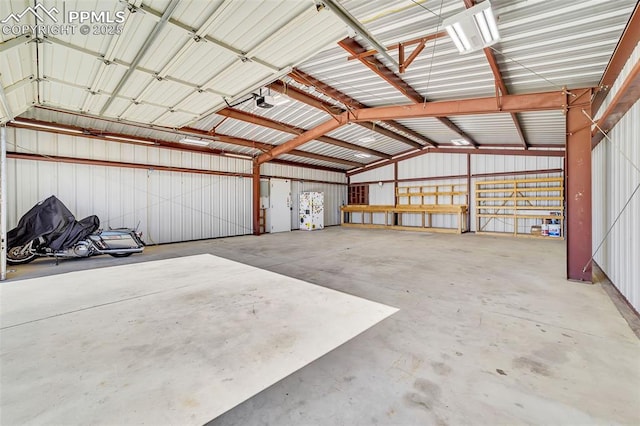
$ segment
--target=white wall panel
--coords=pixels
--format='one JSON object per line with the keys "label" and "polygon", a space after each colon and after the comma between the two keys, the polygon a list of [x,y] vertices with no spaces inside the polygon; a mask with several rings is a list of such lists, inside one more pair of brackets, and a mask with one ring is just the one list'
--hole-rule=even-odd
{"label": "white wall panel", "polygon": [[74,136],[10,127],[7,130],[7,151],[32,154],[37,153],[42,155],[59,156],[96,160],[189,168],[240,173],[252,173],[252,162],[248,160],[211,155],[201,153],[173,150],[150,146],[145,146],[86,138],[81,136]]}
{"label": "white wall panel", "polygon": [[398,178],[403,179],[444,176],[466,175],[467,171],[466,154],[430,153],[402,161],[398,163]]}
{"label": "white wall panel", "polygon": [[394,180],[394,165],[389,165],[387,166],[381,167],[356,174],[350,177],[350,183],[371,182],[375,182],[389,180]]}
{"label": "white wall panel", "polygon": [[146,243],[161,243],[247,234],[251,233],[251,179],[246,178],[113,167],[14,159],[8,159],[8,226],[12,229],[23,214],[40,200],[55,194],[79,218],[94,214],[99,216],[102,227],[134,227],[139,223]]}
{"label": "white wall panel", "polygon": [[527,156],[492,155],[471,155],[471,170],[472,174],[494,173],[505,172],[511,172],[532,170],[563,169],[563,157],[549,157]]}
{"label": "white wall panel", "polygon": [[[610,141],[603,139],[592,153],[593,189],[592,207],[593,211],[593,251],[603,242],[594,259],[615,285],[637,311],[640,311],[640,240],[640,190],[630,199],[635,189],[640,183],[640,145],[637,138],[640,133],[640,102],[636,102],[609,134]],[[629,203],[616,224],[613,223],[629,199]],[[610,234],[605,238],[606,233],[613,225]]]}

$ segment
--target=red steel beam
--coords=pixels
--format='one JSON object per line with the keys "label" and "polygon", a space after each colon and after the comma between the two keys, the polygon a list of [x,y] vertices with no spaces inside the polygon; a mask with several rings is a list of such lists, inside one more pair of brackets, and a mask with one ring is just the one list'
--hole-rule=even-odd
{"label": "red steel beam", "polygon": [[[218,155],[223,155],[229,151],[196,146],[190,146],[171,141],[141,137],[127,134],[109,132],[93,129],[84,129],[79,127],[25,118],[20,118],[19,121],[8,122],[8,126],[32,130],[37,130],[52,133],[105,141],[145,146],[151,146],[147,142],[153,142],[159,148]],[[220,134],[215,134],[202,130],[190,128],[182,128],[182,132],[196,136],[215,137],[221,142],[241,146],[258,149],[265,152],[277,146]],[[345,160],[338,158],[296,150],[288,153],[291,155],[347,165],[353,167],[360,167],[362,163]],[[344,170],[331,167],[312,165],[293,161],[277,160],[278,163],[300,167],[315,168],[320,170],[344,172]],[[46,129],[39,129],[20,123],[22,122],[60,127],[62,130]],[[141,140],[139,143],[109,139],[105,139],[106,136],[123,137]],[[84,133],[80,134],[71,130],[84,131]]]}
{"label": "red steel beam", "polygon": [[[551,110],[561,110],[567,107],[566,93],[562,91],[514,95],[508,95],[501,98],[499,104],[495,97],[433,102],[406,105],[378,107],[349,111],[333,118],[262,155],[258,158],[260,163],[271,160],[279,155],[285,154],[301,145],[319,137],[349,122],[385,120],[389,119],[427,117],[441,117],[449,115],[459,115],[482,114],[502,112],[513,112]],[[539,155],[536,150],[534,155]]]}
{"label": "red steel beam", "polygon": [[[418,103],[422,103],[424,100],[422,96],[414,89],[395,74],[395,73],[374,57],[365,57],[359,58],[362,63],[413,102]],[[367,50],[362,46],[353,38],[346,38],[338,42],[338,43],[342,48],[352,55],[359,55]]]}
{"label": "red steel beam", "polygon": [[[591,122],[589,118],[591,113],[591,91],[589,90],[572,101],[567,114],[566,170],[565,177],[565,193],[567,224],[566,228],[567,274],[568,279],[588,282],[592,282],[592,269],[591,265],[592,247],[591,158]],[[587,111],[588,116],[583,113]]]}
{"label": "red steel beam", "polygon": [[[402,50],[402,48],[416,44],[424,46],[428,41],[436,39],[446,35],[446,31],[442,31],[437,33],[398,43],[385,47],[387,51],[399,49]],[[350,55],[347,59],[349,60],[360,59],[365,57],[372,56],[378,53],[378,51],[374,49],[365,51],[356,55]],[[408,67],[408,64],[405,63],[404,68]],[[402,62],[400,64],[402,67]],[[415,56],[417,56],[418,52]]]}
{"label": "red steel beam", "polygon": [[[426,100],[414,89],[407,83],[399,77],[390,69],[375,57],[368,57],[364,58],[359,58],[362,63],[413,102],[417,104],[426,103]],[[353,55],[360,53],[365,50],[354,38],[346,38],[337,43],[344,49]],[[478,146],[477,142],[456,125],[449,119],[445,117],[438,117],[438,120],[453,131],[469,141],[474,146]]]}
{"label": "red steel beam", "polygon": [[[348,107],[358,109],[369,107],[346,94],[334,88],[306,73],[298,69],[295,69],[288,75],[300,84],[309,85],[314,87],[323,94],[344,104]],[[388,120],[384,122],[392,127],[421,141],[428,145],[437,146],[435,142],[395,121]],[[417,148],[422,148],[412,140],[396,134],[395,139]],[[378,125],[376,129],[381,129]]]}
{"label": "red steel beam", "polygon": [[[493,51],[489,48],[484,48],[484,52],[495,78],[496,86],[499,88],[502,95],[508,95],[509,92],[503,79]],[[529,148],[529,145],[526,139],[520,122],[518,117],[516,113],[510,113],[511,117],[520,139],[525,149]]]}
{"label": "red steel beam", "polygon": [[[216,138],[218,141],[235,145],[248,147],[258,149],[263,152],[267,152],[272,149],[277,145],[268,144],[217,133],[213,132],[208,132],[203,130],[188,128],[183,128],[194,134],[199,134],[203,136]],[[342,159],[340,158],[307,152],[299,150],[291,150],[288,154],[301,157],[314,159],[357,167],[361,165],[361,163]],[[304,132],[301,128],[297,134]]]}
{"label": "red steel beam", "polygon": [[627,112],[640,98],[640,60],[635,65],[602,115],[597,121],[597,127],[592,130],[592,149],[604,138],[604,134],[599,129],[599,128],[607,132],[615,126],[618,122]]}
{"label": "red steel beam", "polygon": [[[366,106],[334,89],[297,69],[289,75],[302,84],[314,86],[318,90],[328,96],[339,101],[351,108],[366,108]],[[287,86],[280,82],[276,82],[270,86],[273,90],[288,96],[292,93],[296,96],[295,99],[306,104],[326,111],[331,109],[332,114],[338,114],[344,112],[343,109],[331,104],[291,86]],[[403,136],[374,125],[370,127],[363,123],[362,126],[369,128],[374,131],[414,147],[420,148],[423,146],[410,139]],[[428,144],[434,144],[434,143],[415,132],[411,133],[410,128],[406,133],[418,138]],[[390,124],[400,130],[404,131],[400,124],[395,122]]]}
{"label": "red steel beam", "polygon": [[279,145],[270,151],[261,155],[257,159],[257,163],[260,164],[269,161],[278,156],[288,153],[292,150],[310,141],[319,137],[348,123],[347,113],[346,112],[338,116],[330,119],[314,128],[307,131],[291,140]]}
{"label": "red steel beam", "polygon": [[269,88],[279,93],[281,93],[295,100],[325,111],[333,115],[338,115],[342,113],[343,109],[337,106],[331,104],[321,99],[303,91],[293,86],[287,85],[278,80],[268,85]]}
{"label": "red steel beam", "polygon": [[[305,132],[306,130],[295,126],[284,123],[254,114],[231,108],[225,108],[217,113],[227,117],[269,128],[290,134],[299,135]],[[315,139],[321,142],[372,155],[382,158],[391,158],[391,155],[379,151],[364,147],[334,138],[325,136],[320,136]],[[295,151],[290,151],[290,154]],[[298,153],[301,151],[296,151]]]}
{"label": "red steel beam", "polygon": [[598,86],[600,89],[596,94],[592,103],[592,112],[597,113],[608,92],[618,77],[625,64],[640,41],[640,2],[638,2],[617,45]]}
{"label": "red steel beam", "polygon": [[566,97],[564,91],[554,91],[550,92],[510,95],[502,96],[499,101],[494,97],[476,98],[470,99],[428,102],[423,104],[414,104],[374,107],[350,112],[350,122],[397,119],[404,119],[426,117],[445,117],[449,115],[469,115],[494,113],[557,110],[563,110],[566,106]]}

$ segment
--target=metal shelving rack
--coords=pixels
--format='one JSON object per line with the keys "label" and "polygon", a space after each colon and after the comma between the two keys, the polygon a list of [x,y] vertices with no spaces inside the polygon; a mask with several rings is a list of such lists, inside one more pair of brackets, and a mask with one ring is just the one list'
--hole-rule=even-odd
{"label": "metal shelving rack", "polygon": [[[520,237],[559,239],[564,239],[564,177],[550,177],[548,178],[540,178],[486,181],[478,181],[475,185],[475,198],[476,234],[506,235]],[[560,227],[560,237],[534,235],[529,232],[520,232],[519,227],[519,221],[529,220],[525,224],[537,221],[540,225],[545,219],[558,220]],[[495,220],[501,220],[505,223],[505,227],[513,227],[512,232],[485,231],[486,227]]]}

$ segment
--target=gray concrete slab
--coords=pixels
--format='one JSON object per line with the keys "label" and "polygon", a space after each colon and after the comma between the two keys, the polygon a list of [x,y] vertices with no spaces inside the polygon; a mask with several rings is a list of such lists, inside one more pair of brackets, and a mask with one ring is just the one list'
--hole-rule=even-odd
{"label": "gray concrete slab", "polygon": [[489,236],[430,234],[376,230],[328,228],[322,231],[239,237],[147,248],[144,254],[126,259],[99,258],[62,263],[57,267],[49,260],[18,268],[13,279],[79,268],[89,268],[199,253],[210,253],[400,308],[395,315],[212,421],[213,425],[307,425],[539,424],[640,424],[640,343],[601,286],[565,281],[564,241],[516,239]]}
{"label": "gray concrete slab", "polygon": [[332,350],[398,310],[393,308],[288,277],[207,254],[106,268],[99,271],[80,271],[7,283],[2,286],[2,300],[0,360],[0,419],[3,424],[62,424],[66,425],[125,424],[203,424]]}

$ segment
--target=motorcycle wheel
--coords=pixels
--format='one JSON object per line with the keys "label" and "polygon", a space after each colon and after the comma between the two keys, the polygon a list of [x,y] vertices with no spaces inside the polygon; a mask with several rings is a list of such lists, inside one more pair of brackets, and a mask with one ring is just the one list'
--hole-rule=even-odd
{"label": "motorcycle wheel", "polygon": [[129,252],[127,253],[109,253],[109,255],[116,258],[120,258],[127,257],[133,254],[134,253]]}
{"label": "motorcycle wheel", "polygon": [[24,246],[19,246],[15,247],[12,247],[7,250],[6,257],[7,263],[10,265],[26,264],[34,260],[38,256],[34,253],[28,250],[26,253],[22,252]]}

